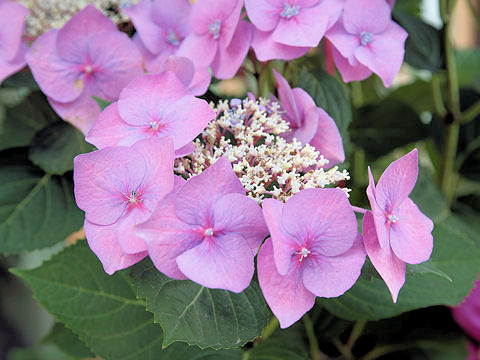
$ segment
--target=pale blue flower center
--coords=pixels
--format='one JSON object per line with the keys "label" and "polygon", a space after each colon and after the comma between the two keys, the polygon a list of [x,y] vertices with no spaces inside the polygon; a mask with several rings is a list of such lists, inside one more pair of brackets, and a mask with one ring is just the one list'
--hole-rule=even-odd
{"label": "pale blue flower center", "polygon": [[373,35],[371,32],[363,31],[360,35],[360,37],[361,45],[365,46],[369,44],[372,40],[373,39]]}
{"label": "pale blue flower center", "polygon": [[141,195],[141,193],[137,193],[135,190],[131,190],[131,192],[125,197],[127,197],[127,201],[128,203],[133,205],[137,204],[137,203],[142,201],[142,199],[140,199]]}
{"label": "pale blue flower center", "polygon": [[302,262],[304,258],[308,257],[308,255],[312,252],[307,249],[303,247],[300,251],[296,252],[295,253],[295,254],[300,255],[299,262]]}
{"label": "pale blue flower center", "polygon": [[152,130],[158,130],[160,126],[160,123],[157,121],[151,121],[149,125]]}
{"label": "pale blue flower center", "polygon": [[207,228],[206,230],[205,228],[204,235],[205,236],[210,237],[214,235],[214,232],[212,228]]}
{"label": "pale blue flower center", "polygon": [[387,216],[389,222],[394,223],[396,223],[399,219],[396,215],[392,214],[391,214]]}
{"label": "pale blue flower center", "polygon": [[212,35],[215,40],[219,38],[221,29],[221,21],[217,19],[209,25],[209,33],[212,34]]}
{"label": "pale blue flower center", "polygon": [[179,39],[176,33],[171,29],[168,30],[167,38],[167,42],[168,42],[173,45],[173,46],[178,47],[180,43]]}
{"label": "pale blue flower center", "polygon": [[284,2],[284,6],[283,10],[280,15],[284,18],[289,19],[299,14],[300,10],[300,7],[297,5],[293,5],[293,6],[286,2],[285,4]]}

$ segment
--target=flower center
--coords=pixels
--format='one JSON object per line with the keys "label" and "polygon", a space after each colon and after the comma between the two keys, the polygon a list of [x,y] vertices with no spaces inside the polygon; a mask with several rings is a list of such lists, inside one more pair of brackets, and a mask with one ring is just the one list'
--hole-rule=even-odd
{"label": "flower center", "polygon": [[368,45],[372,40],[373,39],[373,35],[371,32],[363,31],[360,35],[360,37],[361,45],[364,46]]}
{"label": "flower center", "polygon": [[300,6],[296,5],[291,6],[288,2],[284,3],[284,7],[283,10],[280,15],[283,18],[290,19],[295,16],[299,14],[300,10]]}
{"label": "flower center", "polygon": [[388,222],[391,223],[396,223],[399,219],[396,215],[392,214],[388,214],[390,215],[387,215]]}
{"label": "flower center", "polygon": [[125,195],[126,199],[125,203],[126,203],[129,205],[135,206],[138,203],[143,201],[143,199],[141,199],[142,194],[141,193],[137,193],[136,190],[131,190],[130,193],[126,194]]}
{"label": "flower center", "polygon": [[212,35],[215,40],[219,38],[221,29],[221,21],[217,19],[209,25],[209,33],[212,34]]}
{"label": "flower center", "polygon": [[85,67],[85,71],[88,75],[89,74],[93,72],[93,67],[90,65],[86,65]]}
{"label": "flower center", "polygon": [[159,129],[160,125],[161,125],[159,121],[154,120],[150,122],[149,125],[150,128],[155,131]]}
{"label": "flower center", "polygon": [[310,251],[304,247],[301,247],[303,248],[299,251],[294,253],[297,255],[301,255],[300,256],[298,260],[300,262],[302,262],[304,258],[308,257],[308,255],[312,252]]}
{"label": "flower center", "polygon": [[204,236],[209,237],[213,236],[214,234],[213,228],[208,228],[204,230]]}
{"label": "flower center", "polygon": [[168,42],[172,45],[176,47],[178,47],[180,43],[179,39],[176,33],[171,29],[168,30],[167,38],[167,42]]}

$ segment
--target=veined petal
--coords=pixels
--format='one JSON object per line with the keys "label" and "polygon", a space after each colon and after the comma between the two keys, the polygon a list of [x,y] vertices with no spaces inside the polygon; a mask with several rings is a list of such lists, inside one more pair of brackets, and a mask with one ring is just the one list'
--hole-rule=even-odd
{"label": "veined petal", "polygon": [[359,34],[364,31],[367,31],[375,34],[383,32],[387,27],[391,19],[391,9],[385,0],[346,0],[343,17],[346,30],[352,34]]}
{"label": "veined petal", "polygon": [[358,62],[355,66],[350,63],[349,59],[346,58],[333,46],[332,51],[335,64],[341,75],[344,82],[359,81],[363,80],[369,77],[373,73],[370,69]]}
{"label": "veined petal", "polygon": [[210,66],[216,55],[218,50],[218,42],[211,37],[207,34],[199,35],[195,33],[191,33],[182,43],[176,55],[188,58],[193,61],[196,67],[206,67]]}
{"label": "veined petal", "polygon": [[2,24],[0,31],[0,59],[8,63],[13,62],[17,57],[20,49],[25,19],[28,14],[27,8],[21,4],[13,1],[7,1],[9,2],[0,3],[0,24]]}
{"label": "veined petal", "polygon": [[306,54],[311,47],[302,47],[290,46],[282,44],[277,42],[272,39],[272,32],[264,32],[258,29],[254,29],[254,32],[251,46],[255,52],[257,59],[261,61],[266,61],[276,59],[286,60],[290,60],[298,58]]}
{"label": "veined petal", "polygon": [[277,25],[280,18],[280,14],[283,8],[274,6],[266,0],[245,0],[245,7],[249,18],[256,28],[264,32],[268,32],[273,30]]}
{"label": "veined petal", "polygon": [[25,58],[25,54],[27,50],[27,46],[23,43],[20,47],[16,57],[10,62],[6,62],[0,55],[0,85],[3,81],[3,80],[22,69],[26,64]]}
{"label": "veined petal", "polygon": [[387,231],[386,220],[386,215],[383,201],[380,205],[377,201],[376,195],[376,191],[375,182],[369,166],[368,169],[369,184],[366,191],[370,204],[372,211],[372,215],[374,220],[378,238],[379,244],[382,249],[388,246],[389,248],[389,240]]}
{"label": "veined petal", "polygon": [[289,122],[291,123],[291,127],[296,128],[301,127],[301,118],[300,118],[293,91],[288,83],[285,78],[274,69],[273,71],[277,85],[277,89],[282,107],[287,113]]}

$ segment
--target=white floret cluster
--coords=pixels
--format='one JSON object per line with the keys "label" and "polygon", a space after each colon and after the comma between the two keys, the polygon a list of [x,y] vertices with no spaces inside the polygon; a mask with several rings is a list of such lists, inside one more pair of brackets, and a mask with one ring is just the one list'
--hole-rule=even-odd
{"label": "white floret cluster", "polygon": [[[257,100],[246,99],[238,102],[234,106],[230,106],[228,101],[221,101],[215,108],[218,117],[209,123],[200,136],[194,141],[195,151],[190,155],[176,160],[175,167],[175,173],[188,177],[199,174],[224,154],[232,162],[234,170],[247,191],[248,196],[260,203],[266,198],[271,197],[284,201],[302,189],[331,187],[350,178],[346,170],[341,171],[336,167],[328,168],[328,160],[311,146],[307,144],[303,145],[295,139],[288,141],[277,135],[289,133],[290,129],[287,122],[282,118],[282,112],[277,102],[270,102],[264,99]],[[346,188],[342,188],[347,194],[350,190]]]}
{"label": "white floret cluster", "polygon": [[117,24],[125,22],[129,20],[125,13],[122,12],[122,9],[132,6],[140,0],[35,0],[17,0],[29,9],[29,14],[26,20],[25,34],[29,37],[37,37],[43,33],[51,29],[59,29],[75,14],[80,11],[91,3]]}

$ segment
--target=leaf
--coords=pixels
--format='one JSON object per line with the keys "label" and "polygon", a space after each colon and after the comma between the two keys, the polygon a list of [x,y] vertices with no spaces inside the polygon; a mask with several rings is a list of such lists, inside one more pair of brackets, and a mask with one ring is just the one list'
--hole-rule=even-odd
{"label": "leaf", "polygon": [[96,356],[88,349],[84,343],[80,341],[77,335],[60,323],[56,323],[50,333],[42,342],[48,344],[53,344],[65,353],[69,355],[74,358],[92,358]]}
{"label": "leaf", "polygon": [[430,112],[434,113],[436,111],[431,87],[432,87],[431,83],[421,79],[416,79],[415,81],[409,84],[400,87],[396,89],[390,94],[391,98],[400,101],[409,105],[419,114],[423,112]]}
{"label": "leaf", "polygon": [[466,50],[459,50],[455,52],[455,60],[458,77],[458,82],[460,87],[473,87],[480,92],[480,75],[478,70],[480,67],[480,50],[476,49],[470,49]]}
{"label": "leaf", "polygon": [[292,347],[288,341],[277,339],[269,339],[265,341],[262,341],[259,345],[248,351],[248,360],[308,360],[309,358],[308,354],[304,351],[299,351],[297,347]]}
{"label": "leaf", "polygon": [[79,154],[89,152],[94,150],[94,146],[85,142],[83,134],[68,123],[61,121],[52,124],[44,128],[37,133],[31,144],[29,152],[29,158],[33,163],[41,168],[49,174],[63,175],[65,172],[73,170],[73,158]]}
{"label": "leaf", "polygon": [[164,345],[168,346],[175,341],[182,341],[202,347],[224,348],[237,347],[241,346],[260,335],[268,320],[268,311],[261,292],[257,283],[253,281],[249,287],[239,294],[219,289],[208,289],[189,280],[175,280],[167,277],[158,271],[148,259],[136,265],[131,274],[134,282],[138,289],[138,296],[146,299],[148,310],[154,313],[155,322],[159,323],[164,331]]}
{"label": "leaf", "polygon": [[371,105],[365,106],[357,110],[354,120],[348,129],[353,143],[365,150],[367,156],[370,160],[374,160],[397,148],[417,141],[426,138],[427,134],[426,126],[421,121],[419,117],[415,111],[407,105],[394,99],[388,98],[377,106]]}
{"label": "leaf", "polygon": [[10,351],[7,357],[7,360],[77,360],[69,356],[55,346],[49,344],[47,345],[42,345],[31,348],[15,348]]}
{"label": "leaf", "polygon": [[443,66],[441,48],[442,50],[442,43],[440,31],[422,21],[418,17],[409,15],[398,10],[394,10],[393,15],[394,20],[400,24],[408,33],[408,37],[405,44],[405,61],[414,68],[428,70],[434,72],[441,70]]}
{"label": "leaf", "polygon": [[[83,212],[76,207],[73,194],[73,185],[68,177],[59,177],[44,173],[27,163],[7,164],[0,165],[0,252],[9,253],[17,253],[22,251],[43,248],[64,240],[67,236],[81,227],[84,217]],[[7,155],[2,151],[0,158]]]}
{"label": "leaf", "polygon": [[441,277],[451,282],[453,282],[453,281],[450,276],[449,276],[442,271],[437,268],[430,260],[427,261],[419,264],[406,264],[406,273],[409,274],[415,275],[416,274],[433,274]]}
{"label": "leaf", "polygon": [[102,111],[113,102],[109,101],[108,101],[95,96],[92,96],[93,100],[95,100],[97,104],[98,104]]}
{"label": "leaf", "polygon": [[195,347],[179,343],[173,345],[162,351],[162,332],[160,326],[154,324],[152,314],[145,310],[145,301],[136,298],[136,292],[128,276],[129,270],[122,271],[110,276],[104,272],[100,263],[84,241],[80,241],[76,245],[70,246],[38,268],[31,270],[12,269],[11,271],[25,280],[34,290],[35,298],[59,321],[63,323],[75,333],[96,354],[107,360],[138,360],[233,359],[239,354],[237,350],[203,351]]}
{"label": "leaf", "polygon": [[370,282],[360,278],[354,286],[342,296],[334,299],[321,299],[321,303],[330,311],[337,316],[351,320],[374,320],[391,317],[415,309],[436,305],[446,305],[455,306],[468,294],[477,278],[480,267],[480,249],[466,233],[458,229],[454,222],[448,218],[436,224],[433,232],[434,240],[434,249],[431,258],[431,263],[438,269],[449,276],[454,281],[449,281],[439,276],[427,273],[419,274],[407,278],[404,286],[400,291],[398,302],[394,304],[383,280],[373,278]]}
{"label": "leaf", "polygon": [[344,140],[344,145],[348,138],[348,127],[352,119],[351,105],[347,95],[344,89],[338,80],[323,71],[310,72],[304,67],[300,73],[297,83],[297,86],[303,89],[312,96],[317,106],[325,110],[335,121],[342,137]]}

